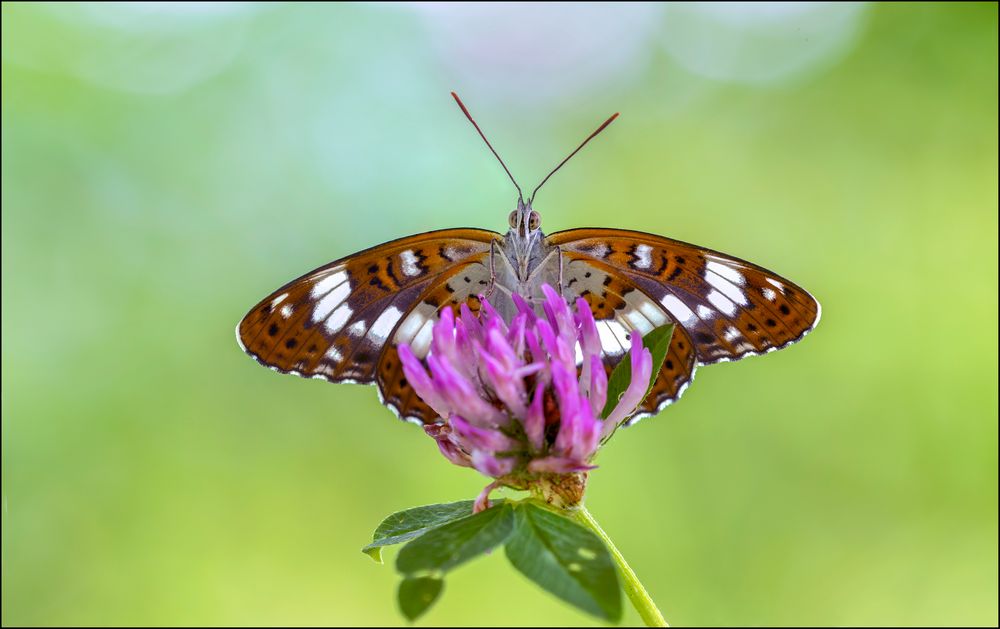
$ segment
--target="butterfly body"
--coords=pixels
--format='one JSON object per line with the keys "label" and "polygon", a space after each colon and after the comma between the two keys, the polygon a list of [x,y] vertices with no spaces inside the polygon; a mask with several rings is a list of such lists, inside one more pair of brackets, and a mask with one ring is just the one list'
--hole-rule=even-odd
{"label": "butterfly body", "polygon": [[[508,321],[517,312],[511,295],[516,293],[540,309],[543,283],[557,288],[568,301],[583,298],[592,310],[600,337],[605,367],[610,371],[625,354],[633,329],[644,334],[667,323],[676,324],[664,363],[634,420],[655,414],[680,397],[700,365],[731,361],[780,349],[801,339],[819,323],[820,305],[808,292],[765,268],[720,252],[649,233],[603,228],[570,229],[545,236],[531,198],[524,203],[519,190],[517,206],[509,215],[507,234],[472,228],[438,230],[391,241],[324,265],[282,286],[253,307],[240,322],[236,334],[241,347],[254,359],[275,371],[330,381],[377,385],[381,400],[400,417],[420,423],[434,423],[438,417],[414,392],[404,376],[396,347],[405,342],[422,359],[431,351],[431,331],[442,310],[466,305],[478,312],[481,295]],[[614,119],[613,115],[578,150]]]}
{"label": "butterfly body", "polygon": [[517,313],[511,294],[516,293],[532,304],[540,304],[543,298],[541,285],[560,286],[562,257],[559,249],[549,243],[540,228],[540,216],[531,208],[531,204],[519,200],[517,209],[511,212],[509,219],[510,230],[496,242],[496,247],[491,250],[489,264],[491,276],[485,294],[490,302],[507,321]]}

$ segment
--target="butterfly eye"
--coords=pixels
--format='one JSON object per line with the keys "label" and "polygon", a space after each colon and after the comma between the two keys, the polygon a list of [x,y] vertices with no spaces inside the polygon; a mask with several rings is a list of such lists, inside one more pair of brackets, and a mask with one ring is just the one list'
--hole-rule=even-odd
{"label": "butterfly eye", "polygon": [[529,229],[533,231],[539,228],[541,221],[540,214],[535,211],[531,211],[529,218]]}
{"label": "butterfly eye", "polygon": [[518,213],[516,209],[509,214],[508,221],[510,228],[517,228]]}

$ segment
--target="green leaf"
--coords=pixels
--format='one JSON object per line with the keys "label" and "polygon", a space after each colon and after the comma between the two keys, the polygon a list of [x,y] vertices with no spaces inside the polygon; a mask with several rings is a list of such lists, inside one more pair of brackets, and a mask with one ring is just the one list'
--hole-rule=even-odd
{"label": "green leaf", "polygon": [[385,518],[376,529],[371,543],[361,549],[365,553],[381,564],[381,547],[401,543],[417,537],[429,530],[436,527],[472,514],[474,501],[468,500],[445,504],[435,504],[416,507],[395,513]]}
{"label": "green leaf", "polygon": [[398,571],[404,575],[425,574],[439,574],[455,567],[503,543],[513,531],[513,508],[508,504],[502,504],[473,515],[450,522],[432,529],[408,543],[399,553],[396,564]]}
{"label": "green leaf", "polygon": [[440,578],[430,577],[415,577],[402,579],[398,591],[398,602],[401,611],[406,618],[411,621],[415,620],[424,613],[434,604],[441,594],[444,584]]}
{"label": "green leaf", "polygon": [[665,360],[667,354],[674,329],[674,324],[668,324],[654,329],[643,337],[643,344],[645,348],[650,350],[652,359],[652,369],[650,382],[645,395],[648,395],[652,388]]}
{"label": "green leaf", "polygon": [[[646,396],[650,392],[662,366],[667,353],[674,328],[674,324],[668,324],[654,329],[642,337],[643,346],[651,352],[652,358],[652,369],[650,381],[646,391]],[[617,405],[621,396],[627,389],[631,381],[631,363],[630,356],[627,351],[613,370],[608,382],[607,397],[606,404],[601,414],[601,418],[606,418]]]}
{"label": "green leaf", "polygon": [[607,548],[596,535],[573,520],[526,501],[517,506],[515,531],[506,543],[506,555],[515,568],[544,589],[565,601],[589,613],[609,621],[618,621],[622,615],[621,592],[617,571]]}

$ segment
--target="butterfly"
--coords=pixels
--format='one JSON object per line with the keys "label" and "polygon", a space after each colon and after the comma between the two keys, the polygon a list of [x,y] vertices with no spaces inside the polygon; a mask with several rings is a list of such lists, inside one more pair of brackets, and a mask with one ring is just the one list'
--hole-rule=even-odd
{"label": "butterfly", "polygon": [[483,298],[508,319],[517,311],[511,296],[516,292],[531,303],[541,303],[544,282],[558,288],[567,300],[584,299],[593,313],[601,340],[605,367],[609,372],[625,354],[633,329],[643,334],[668,323],[676,324],[666,357],[648,396],[630,422],[655,414],[680,397],[691,381],[697,367],[772,352],[800,340],[819,323],[820,304],[804,289],[765,268],[720,252],[654,234],[610,228],[583,228],[543,234],[540,214],[531,206],[537,192],[555,172],[619,115],[615,113],[545,177],[526,202],[517,183],[456,93],[451,95],[504,168],[518,192],[517,207],[509,214],[507,234],[472,228],[443,229],[397,239],[331,262],[281,286],[252,308],[237,326],[237,339],[243,350],[258,362],[278,372],[340,383],[375,384],[382,402],[401,418],[423,425],[439,420],[407,383],[396,347],[407,342],[420,359],[430,351],[432,328],[442,310],[466,304],[476,313]]}

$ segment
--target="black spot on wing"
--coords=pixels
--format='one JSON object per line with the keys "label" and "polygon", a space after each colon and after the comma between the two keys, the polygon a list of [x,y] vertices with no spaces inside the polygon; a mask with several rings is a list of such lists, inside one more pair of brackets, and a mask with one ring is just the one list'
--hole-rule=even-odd
{"label": "black spot on wing", "polygon": [[395,274],[393,267],[393,259],[389,259],[386,265],[386,272],[389,277],[396,286],[400,284],[399,280]]}

